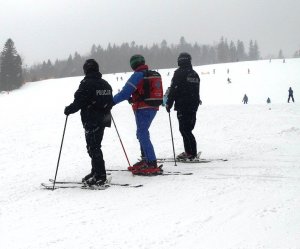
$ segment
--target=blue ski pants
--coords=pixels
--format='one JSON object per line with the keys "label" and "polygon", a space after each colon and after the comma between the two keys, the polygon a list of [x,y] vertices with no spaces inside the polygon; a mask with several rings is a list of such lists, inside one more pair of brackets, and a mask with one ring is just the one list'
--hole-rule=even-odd
{"label": "blue ski pants", "polygon": [[155,116],[156,116],[157,110],[153,109],[139,109],[134,112],[135,116],[137,129],[136,134],[137,138],[139,141],[142,152],[142,154],[148,162],[151,161],[155,161],[156,157],[152,143],[150,139],[150,135],[149,130],[151,124]]}

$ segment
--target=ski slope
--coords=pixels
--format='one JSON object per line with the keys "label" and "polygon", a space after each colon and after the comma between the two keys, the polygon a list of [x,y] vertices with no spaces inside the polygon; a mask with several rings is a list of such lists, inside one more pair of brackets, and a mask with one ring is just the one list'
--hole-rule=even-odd
{"label": "ski slope", "polygon": [[[70,103],[82,77],[46,80],[27,84],[14,92],[0,94],[0,170],[1,174],[0,189],[0,248],[17,249],[103,248],[108,249],[128,248],[133,249],[262,249],[300,249],[300,90],[300,59],[289,59],[284,63],[280,60],[232,63],[195,67],[201,79],[200,93],[203,104],[199,109],[194,133],[203,158],[228,158],[228,162],[214,162],[207,164],[184,164],[164,163],[164,169],[171,171],[193,172],[192,176],[159,176],[153,177],[133,176],[128,172],[112,172],[112,182],[142,184],[142,188],[135,189],[112,187],[104,191],[94,191],[78,189],[62,189],[51,191],[41,189],[40,183],[54,177],[65,118],[63,108]],[[90,171],[90,160],[86,152],[84,134],[79,113],[69,116],[57,180],[79,180]],[[123,102],[113,108],[112,112],[131,164],[139,158],[139,146],[135,136],[134,116],[128,103]],[[150,128],[151,137],[158,157],[169,157],[173,154],[171,141],[168,115],[162,107]],[[114,127],[105,130],[102,146],[107,169],[123,169],[128,166]],[[115,93],[123,87],[131,72],[103,76],[112,86]],[[184,150],[175,112],[171,112],[176,154]],[[174,69],[158,70],[162,75],[165,89],[169,86]],[[287,103],[289,86],[294,90],[295,103]],[[242,99],[245,92],[249,98],[249,105],[242,105]],[[271,98],[272,104],[266,104],[267,97]],[[232,83],[227,82],[228,76]]]}

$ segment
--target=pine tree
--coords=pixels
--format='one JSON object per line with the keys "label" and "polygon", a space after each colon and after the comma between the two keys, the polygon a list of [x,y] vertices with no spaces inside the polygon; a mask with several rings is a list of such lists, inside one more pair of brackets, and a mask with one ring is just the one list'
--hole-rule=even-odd
{"label": "pine tree", "polygon": [[13,42],[12,39],[8,39],[4,46],[3,50],[1,54],[0,78],[0,90],[8,91],[13,90],[18,88],[22,85],[23,81],[22,68],[22,62],[21,58],[18,54],[15,47]]}
{"label": "pine tree", "polygon": [[229,48],[230,52],[230,61],[233,62],[237,61],[237,49],[233,41],[231,41],[230,44]]}
{"label": "pine tree", "polygon": [[253,43],[252,39],[249,44],[249,60],[258,60],[259,58],[259,51],[257,43],[257,41],[256,41]]}
{"label": "pine tree", "polygon": [[258,45],[257,41],[255,41],[254,46],[254,56],[255,60],[259,60],[260,58],[260,54]]}
{"label": "pine tree", "polygon": [[278,54],[278,59],[283,59],[284,57],[283,52],[280,48],[280,50]]}
{"label": "pine tree", "polygon": [[242,41],[238,40],[237,43],[237,61],[245,61],[247,58],[247,54],[246,56],[244,44]]}
{"label": "pine tree", "polygon": [[218,62],[221,63],[225,63],[230,61],[230,53],[228,43],[226,38],[225,41],[223,37],[222,37],[217,47],[217,54]]}

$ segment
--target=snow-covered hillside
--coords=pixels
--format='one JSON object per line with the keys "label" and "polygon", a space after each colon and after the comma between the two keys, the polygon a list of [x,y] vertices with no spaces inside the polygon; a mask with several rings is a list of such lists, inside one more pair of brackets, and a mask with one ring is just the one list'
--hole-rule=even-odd
{"label": "snow-covered hillside", "polygon": [[[228,158],[228,162],[214,162],[207,164],[182,164],[164,163],[164,169],[171,171],[193,172],[192,176],[161,176],[151,177],[133,176],[128,172],[112,172],[113,182],[143,184],[142,188],[136,189],[112,187],[104,191],[93,191],[78,189],[62,189],[51,191],[41,189],[40,183],[54,177],[65,117],[63,113],[64,107],[73,100],[73,95],[82,77],[68,78],[29,83],[20,89],[7,94],[0,94],[0,170],[1,174],[0,189],[0,248],[18,249],[65,248],[146,249],[150,248],[241,249],[263,248],[274,249],[300,249],[300,92],[300,59],[290,59],[285,61],[279,60],[222,64],[196,67],[201,79],[201,97],[203,104],[199,109],[194,133],[203,158]],[[90,171],[90,161],[85,148],[84,134],[78,113],[69,117],[57,180],[79,180]],[[131,163],[135,162],[139,155],[139,147],[135,135],[134,118],[129,104],[124,102],[114,107],[112,112]],[[172,156],[172,148],[168,114],[161,108],[150,130],[153,143],[158,157]],[[127,168],[127,163],[114,127],[105,130],[103,151],[107,169]],[[124,85],[131,72],[103,76],[113,87],[115,93]],[[176,153],[182,152],[183,147],[175,112],[171,112]],[[169,85],[174,69],[158,70],[162,74],[165,90]],[[295,103],[287,103],[289,86],[294,90]],[[241,101],[246,92],[250,104],[244,106]],[[271,98],[272,104],[266,105],[267,96]],[[227,82],[227,78],[231,79],[232,84]]]}

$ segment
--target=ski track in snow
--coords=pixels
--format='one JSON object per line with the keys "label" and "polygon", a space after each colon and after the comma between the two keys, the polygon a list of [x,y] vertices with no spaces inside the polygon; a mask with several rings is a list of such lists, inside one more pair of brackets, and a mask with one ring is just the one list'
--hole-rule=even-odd
{"label": "ski track in snow", "polygon": [[[142,188],[132,189],[115,186],[103,191],[72,189],[45,190],[40,187],[40,183],[54,177],[65,117],[63,113],[64,106],[70,103],[82,77],[49,80],[27,84],[22,88],[8,94],[0,94],[1,131],[0,136],[0,169],[1,173],[0,190],[0,248],[18,249],[65,248],[113,248],[148,249],[152,248],[243,249],[300,249],[300,104],[286,104],[288,87],[292,85],[296,102],[300,100],[300,59],[290,59],[284,64],[279,60],[222,64],[197,67],[201,80],[201,97],[203,104],[199,109],[194,133],[203,158],[228,158],[227,162],[213,162],[206,164],[198,164],[164,163],[164,169],[170,171],[193,172],[192,176],[159,176],[153,177],[133,176],[128,172],[112,172],[112,182],[122,183],[143,184]],[[69,116],[57,180],[80,180],[90,169],[90,160],[86,152],[84,134],[79,114]],[[135,135],[134,117],[128,104],[124,102],[114,108],[112,112],[131,163],[139,157],[139,148]],[[150,130],[157,157],[172,157],[168,114],[161,108]],[[128,166],[114,127],[106,130],[102,146],[107,169],[122,169]],[[113,87],[115,93],[121,88],[130,74],[103,75]],[[175,112],[171,112],[176,153],[182,152],[183,147]],[[171,78],[166,73],[174,69],[160,70],[166,90]],[[244,92],[248,95],[250,104],[242,106],[241,102]],[[264,104],[268,96],[273,100],[271,105]],[[114,80],[118,75],[124,78],[122,82]],[[227,85],[227,77],[231,77],[232,83]],[[248,68],[252,69],[250,76],[246,72]],[[230,67],[230,75],[226,74]]]}

